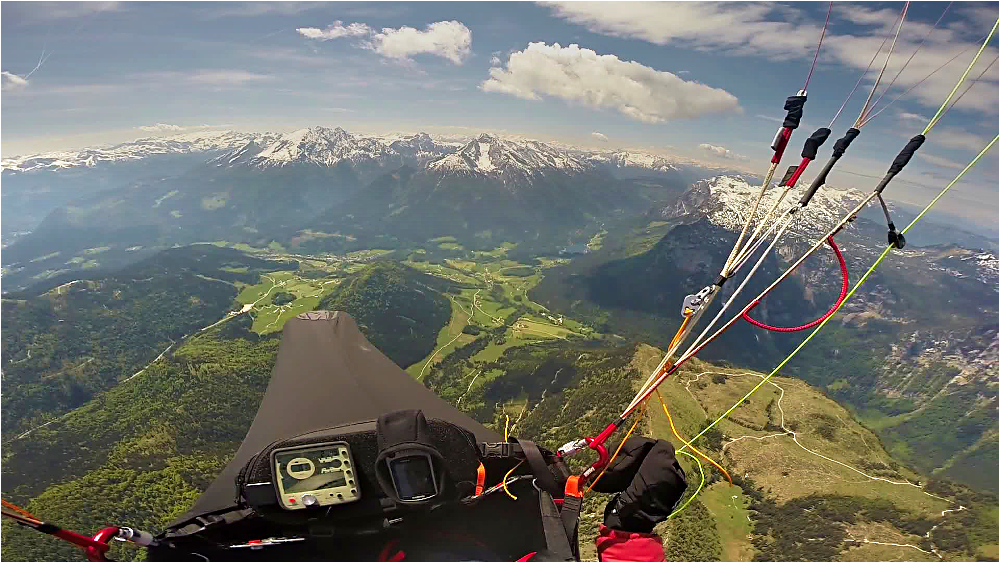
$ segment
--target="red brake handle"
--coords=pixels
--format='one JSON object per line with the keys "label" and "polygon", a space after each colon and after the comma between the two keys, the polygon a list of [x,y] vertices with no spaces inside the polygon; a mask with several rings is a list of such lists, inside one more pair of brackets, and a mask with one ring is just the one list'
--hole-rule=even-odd
{"label": "red brake handle", "polygon": [[110,549],[109,541],[113,539],[119,532],[119,527],[108,527],[99,531],[92,539],[97,545],[91,545],[85,548],[87,560],[94,562],[106,562],[110,560],[105,557],[106,552]]}
{"label": "red brake handle", "polygon": [[591,437],[584,438],[590,448],[597,452],[598,459],[592,466],[593,468],[598,469],[603,468],[609,462],[609,454],[607,449],[603,442]]}

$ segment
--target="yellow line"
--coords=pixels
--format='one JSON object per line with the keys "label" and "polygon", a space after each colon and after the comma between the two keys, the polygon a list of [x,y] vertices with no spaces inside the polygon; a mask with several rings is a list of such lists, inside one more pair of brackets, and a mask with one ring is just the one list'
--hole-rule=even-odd
{"label": "yellow line", "polygon": [[[825,326],[850,299],[865,282],[895,246],[889,245],[856,284],[837,308],[819,325],[775,368],[753,388],[730,408],[691,440],[692,443],[727,417],[740,405],[764,385],[800,352]],[[1000,135],[998,135],[940,192],[902,232],[905,233],[917,223],[935,203],[949,191],[1000,139]],[[678,452],[688,447],[684,446]]]}
{"label": "yellow line", "polygon": [[942,105],[923,131],[922,134],[926,135],[937,122],[948,104],[966,78],[973,67],[976,63],[996,32],[1000,23],[1000,18],[998,18],[989,34],[974,58]]}

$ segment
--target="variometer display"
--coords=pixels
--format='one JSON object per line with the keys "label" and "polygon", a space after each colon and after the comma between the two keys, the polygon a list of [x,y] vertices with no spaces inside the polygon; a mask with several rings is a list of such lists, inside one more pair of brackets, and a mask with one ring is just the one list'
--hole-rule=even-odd
{"label": "variometer display", "polygon": [[272,469],[281,506],[286,509],[293,510],[353,502],[360,498],[360,488],[357,483],[353,462],[348,444],[343,441],[325,444],[276,449],[272,454]]}

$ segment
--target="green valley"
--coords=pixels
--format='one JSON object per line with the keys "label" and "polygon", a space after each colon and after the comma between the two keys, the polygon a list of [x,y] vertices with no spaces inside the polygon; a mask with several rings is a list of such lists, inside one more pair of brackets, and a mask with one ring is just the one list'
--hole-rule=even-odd
{"label": "green valley", "polygon": [[[225,279],[227,307],[135,374],[39,429],[4,443],[5,496],[70,529],[88,530],[110,521],[156,530],[187,508],[238,446],[267,384],[284,322],[302,312],[324,307],[350,312],[370,341],[436,393],[486,425],[554,447],[602,428],[617,415],[662,355],[653,346],[632,344],[530,299],[534,286],[566,259],[541,259],[529,264],[508,258],[513,244],[486,251],[442,249],[436,240],[392,260],[372,254],[302,256],[263,248],[241,261],[220,245],[198,245],[199,267],[186,269],[199,280]],[[879,437],[831,399],[801,380],[778,376],[695,445],[731,472],[735,487],[707,463],[680,456],[689,484],[684,511],[657,527],[673,560],[879,559],[948,560],[987,557],[997,548],[987,531],[995,519],[991,498],[936,477],[929,480],[886,451]],[[680,435],[690,439],[761,379],[761,373],[693,359],[659,388]],[[3,557],[13,560],[79,557],[73,548],[4,523]],[[682,444],[674,436],[655,394],[640,417],[637,432]],[[593,493],[585,499],[581,538],[595,534],[608,495]],[[143,553],[115,545],[114,557],[132,560]],[[578,470],[588,461],[586,453],[569,461]],[[595,556],[591,542],[581,541],[585,555]],[[803,533],[818,539],[807,545],[797,540]],[[39,475],[35,469],[41,462],[54,469]],[[617,444],[626,429],[620,429],[608,443]]]}

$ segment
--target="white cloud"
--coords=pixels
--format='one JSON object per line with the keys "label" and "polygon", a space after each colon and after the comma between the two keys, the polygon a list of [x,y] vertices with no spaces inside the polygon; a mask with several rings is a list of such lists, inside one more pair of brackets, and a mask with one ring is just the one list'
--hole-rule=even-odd
{"label": "white cloud", "polygon": [[595,139],[601,142],[607,143],[609,140],[608,136],[600,132],[595,131],[591,133],[591,136]]}
{"label": "white cloud", "polygon": [[810,46],[814,47],[819,27],[786,21],[766,21],[765,17],[775,9],[769,4],[743,3],[674,2],[670,3],[553,2],[548,4],[557,16],[581,25],[594,32],[620,37],[636,37],[660,45],[679,42],[694,48],[725,48],[730,49],[745,48],[775,56],[787,58],[790,50],[804,50]]}
{"label": "white cloud", "polygon": [[899,119],[909,121],[920,122],[924,124],[928,123],[930,118],[920,114],[908,112],[900,112],[898,115]]}
{"label": "white cloud", "polygon": [[221,124],[213,125],[205,124],[185,126],[163,123],[155,123],[151,125],[138,126],[136,129],[146,132],[153,133],[165,133],[202,130],[211,129],[229,128],[230,124]]}
{"label": "white cloud", "polygon": [[756,114],[755,117],[761,119],[775,122],[779,123],[783,123],[784,119],[782,118],[760,114]]}
{"label": "white cloud", "polygon": [[296,31],[307,38],[322,41],[326,41],[346,37],[359,37],[367,35],[372,32],[371,28],[367,25],[363,23],[352,23],[345,26],[342,21],[335,21],[325,29],[313,28],[297,28]]}
{"label": "white cloud", "polygon": [[136,127],[138,129],[147,132],[166,132],[181,131],[185,130],[185,127],[171,124],[159,123],[154,123],[156,124]]}
{"label": "white cloud", "polygon": [[671,73],[656,70],[633,61],[624,61],[613,55],[599,55],[593,50],[582,48],[575,44],[563,48],[558,44],[530,43],[526,49],[511,54],[505,67],[494,67],[489,70],[490,77],[479,86],[483,91],[507,94],[529,100],[540,100],[543,96],[550,96],[596,108],[612,108],[633,119],[648,122],[658,122],[675,118],[694,118],[711,113],[741,112],[737,98],[724,90],[691,81],[686,81]]}
{"label": "white cloud", "polygon": [[491,55],[490,61],[490,65],[496,67],[494,66],[499,66],[503,63],[500,57],[501,53],[500,51],[494,51]]}
{"label": "white cloud", "polygon": [[306,2],[284,1],[277,2],[263,1],[254,1],[252,2],[228,2],[208,3],[210,7],[201,14],[204,19],[212,19],[228,17],[290,16],[298,14],[302,12],[324,6],[325,2]]}
{"label": "white cloud", "polygon": [[29,82],[24,78],[16,74],[6,71],[0,71],[0,77],[2,77],[2,82],[0,82],[0,88],[4,91],[16,91],[27,87]]}
{"label": "white cloud", "polygon": [[[775,61],[798,59],[807,63],[813,56],[822,25],[822,15],[814,14],[811,22],[797,8],[775,4],[734,2],[730,3],[697,2],[644,3],[636,2],[548,2],[548,6],[557,16],[585,27],[592,32],[619,37],[639,38],[660,45],[673,44],[695,49],[744,56],[762,56]],[[866,68],[899,15],[898,9],[876,9],[854,3],[835,6],[836,16],[864,26],[859,34],[857,25],[849,26],[855,34],[837,34],[838,26],[832,23],[824,41],[821,61],[836,62],[861,72]],[[951,17],[937,27],[897,81],[886,103],[967,48],[973,53],[979,45],[966,39],[987,32],[995,14],[987,19],[973,19],[968,15],[957,21]],[[943,101],[964,69],[970,57],[962,56],[905,96],[935,110]],[[909,14],[886,72],[890,81],[932,27],[936,14],[929,15],[931,23],[921,22]],[[998,70],[993,67],[962,101],[955,111],[986,111],[996,115]],[[997,55],[996,47],[988,47],[982,56],[978,69],[982,68]],[[869,73],[868,84],[877,73]]]}
{"label": "white cloud", "polygon": [[470,29],[460,22],[452,20],[431,23],[422,31],[405,25],[397,29],[383,28],[381,32],[374,34],[364,46],[385,57],[407,61],[414,55],[427,54],[444,58],[455,64],[461,64],[471,53],[472,34]]}
{"label": "white cloud", "polygon": [[685,70],[680,70],[676,72],[676,74],[681,75],[686,75],[691,73],[691,71]]}
{"label": "white cloud", "polygon": [[386,58],[409,62],[413,55],[426,54],[444,58],[455,64],[461,64],[471,53],[472,32],[464,23],[452,20],[435,22],[428,25],[422,30],[407,26],[396,28],[385,28],[377,32],[366,24],[357,22],[345,26],[342,21],[335,21],[325,29],[313,28],[296,28],[298,33],[310,39],[325,41],[346,37],[369,37],[357,46],[373,51]]}
{"label": "white cloud", "polygon": [[937,144],[950,148],[966,150],[977,153],[983,149],[988,143],[988,139],[961,129],[943,127],[939,128],[935,127],[932,133],[927,136],[930,143]]}
{"label": "white cloud", "polygon": [[219,70],[201,70],[185,76],[185,80],[198,84],[223,86],[228,85],[239,85],[251,82],[256,82],[271,81],[276,79],[272,76],[242,70],[224,69]]}
{"label": "white cloud", "polygon": [[734,152],[721,146],[706,143],[698,144],[698,148],[702,150],[723,158],[737,160],[747,160],[747,157]]}
{"label": "white cloud", "polygon": [[950,159],[926,153],[918,152],[914,154],[920,158],[933,165],[949,168],[958,169],[963,169],[966,165]]}
{"label": "white cloud", "polygon": [[5,6],[4,14],[20,22],[34,22],[61,19],[79,19],[103,12],[112,12],[121,10],[122,4],[118,2],[27,2]]}

